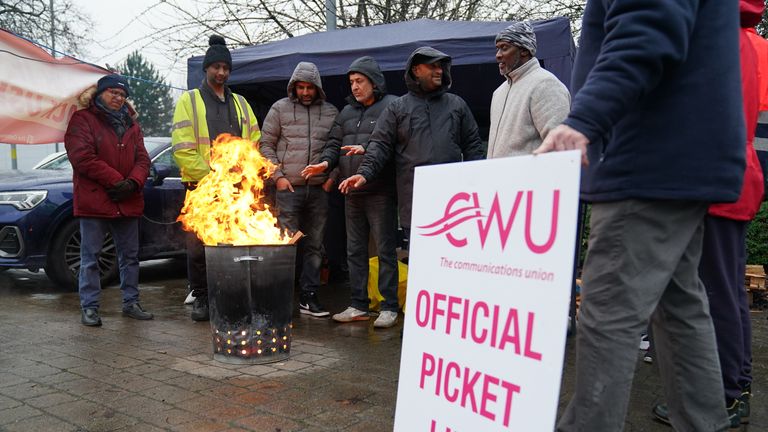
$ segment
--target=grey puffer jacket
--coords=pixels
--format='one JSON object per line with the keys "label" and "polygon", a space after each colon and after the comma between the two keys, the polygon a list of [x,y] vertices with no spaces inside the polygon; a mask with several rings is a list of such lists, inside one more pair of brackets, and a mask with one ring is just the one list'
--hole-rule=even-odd
{"label": "grey puffer jacket", "polygon": [[[461,97],[447,92],[451,85],[450,68],[450,56],[430,47],[421,47],[413,52],[406,63],[405,82],[410,92],[390,103],[379,118],[369,141],[364,160],[357,172],[369,181],[376,177],[393,157],[395,163],[400,225],[410,229],[414,173],[416,166],[485,159],[485,153],[475,120],[467,104]],[[410,71],[416,56],[440,59],[443,63],[443,76],[441,89],[425,94]]]}
{"label": "grey puffer jacket", "polygon": [[[337,116],[329,135],[329,139],[320,160],[328,162],[329,166],[326,172],[331,172],[337,165],[339,169],[340,181],[356,174],[358,169],[364,158],[365,154],[347,156],[345,151],[340,150],[342,146],[355,145],[360,145],[367,149],[369,138],[380,115],[391,102],[398,97],[386,94],[386,84],[384,76],[375,60],[371,57],[365,56],[354,61],[350,66],[348,74],[356,72],[365,75],[372,82],[375,102],[367,107],[360,103],[351,95],[346,98],[348,103]],[[375,179],[349,194],[382,193],[395,195],[395,177],[393,161],[389,161]]]}
{"label": "grey puffer jacket", "polygon": [[[261,153],[279,167],[272,176],[276,180],[284,176],[294,185],[318,185],[324,183],[328,174],[313,176],[307,181],[299,174],[307,165],[318,163],[323,149],[327,141],[329,131],[338,112],[333,105],[325,101],[326,96],[322,88],[321,78],[317,68],[313,63],[300,62],[295,69],[287,87],[288,97],[279,100],[273,104],[264,121],[261,131]],[[298,99],[295,92],[295,86],[298,81],[313,83],[317,88],[317,96],[314,102],[308,106],[303,105]]]}

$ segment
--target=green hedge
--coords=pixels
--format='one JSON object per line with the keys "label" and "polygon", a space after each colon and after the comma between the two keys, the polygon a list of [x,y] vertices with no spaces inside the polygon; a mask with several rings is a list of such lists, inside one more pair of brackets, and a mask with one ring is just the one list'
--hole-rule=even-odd
{"label": "green hedge", "polygon": [[768,264],[768,202],[764,202],[755,218],[748,227],[746,240],[747,250],[747,264],[764,265]]}
{"label": "green hedge", "polygon": [[[747,250],[747,264],[762,265],[768,265],[768,200],[762,204],[762,205],[754,220],[748,226],[746,242]],[[589,224],[590,206],[587,206],[587,214],[585,220],[584,234],[582,240],[579,266],[583,265],[583,261],[587,250],[587,240],[589,233]]]}

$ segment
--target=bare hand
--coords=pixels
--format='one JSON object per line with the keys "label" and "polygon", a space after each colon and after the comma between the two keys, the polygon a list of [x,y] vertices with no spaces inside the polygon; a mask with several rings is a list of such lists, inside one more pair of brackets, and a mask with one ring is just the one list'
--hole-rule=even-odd
{"label": "bare hand", "polygon": [[322,174],[328,167],[328,161],[323,161],[323,162],[316,164],[306,166],[301,172],[301,176],[307,179],[315,175]]}
{"label": "bare hand", "polygon": [[558,151],[577,150],[581,151],[581,159],[582,165],[587,166],[589,165],[586,151],[589,144],[588,138],[580,132],[564,124],[562,124],[551,130],[542,143],[533,153],[535,155],[549,152]]}
{"label": "bare hand", "polygon": [[289,190],[290,192],[294,192],[292,185],[289,180],[285,177],[282,177],[277,180],[276,184],[276,188],[278,191],[282,191]]}
{"label": "bare hand", "polygon": [[329,178],[323,183],[322,187],[325,192],[331,192],[332,189],[334,184],[334,180],[331,178]]}
{"label": "bare hand", "polygon": [[352,191],[361,187],[366,183],[366,179],[360,174],[356,174],[344,180],[339,186],[339,189],[343,194],[347,194],[348,192]]}
{"label": "bare hand", "polygon": [[343,146],[342,145],[341,150],[346,151],[346,156],[356,155],[365,153],[365,148],[361,145],[349,145],[347,146]]}

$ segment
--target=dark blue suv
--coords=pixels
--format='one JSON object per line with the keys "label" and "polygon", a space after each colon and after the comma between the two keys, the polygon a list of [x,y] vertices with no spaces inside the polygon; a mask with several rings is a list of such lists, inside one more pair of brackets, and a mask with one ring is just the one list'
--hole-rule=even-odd
{"label": "dark blue suv", "polygon": [[[72,169],[66,154],[62,153],[28,171],[12,171],[0,172],[0,271],[15,268],[37,271],[42,267],[50,279],[62,285],[77,287],[77,276],[80,265],[80,243],[79,222],[73,215]],[[180,256],[185,254],[184,234],[179,223],[175,222],[184,201],[185,190],[180,180],[180,172],[172,157],[170,138],[156,138],[146,137],[145,145],[152,161],[149,177],[144,188],[145,210],[140,222],[140,260]],[[115,246],[111,236],[107,234],[99,259],[102,283],[107,283],[117,276],[118,270]]]}

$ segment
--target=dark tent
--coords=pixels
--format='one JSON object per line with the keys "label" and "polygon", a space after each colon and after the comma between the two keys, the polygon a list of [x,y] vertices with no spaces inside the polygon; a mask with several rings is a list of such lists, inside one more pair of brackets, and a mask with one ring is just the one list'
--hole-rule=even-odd
{"label": "dark tent", "polygon": [[[487,138],[490,99],[493,91],[502,81],[495,59],[494,37],[511,22],[463,21],[442,21],[421,19],[412,21],[309,34],[232,51],[233,69],[229,82],[232,89],[248,99],[261,122],[272,103],[286,95],[287,83],[298,61],[309,61],[317,65],[323,78],[323,86],[329,101],[340,108],[345,104],[344,99],[350,92],[346,72],[350,63],[360,56],[369,55],[375,58],[385,73],[389,92],[397,95],[406,93],[403,77],[405,62],[412,51],[421,46],[429,45],[452,56],[452,91],[465,99],[474,113],[481,128],[483,137]],[[569,22],[565,17],[533,22],[538,44],[537,57],[545,68],[551,71],[569,87],[574,49]],[[205,77],[202,68],[203,56],[188,59],[188,88],[197,88]]]}

